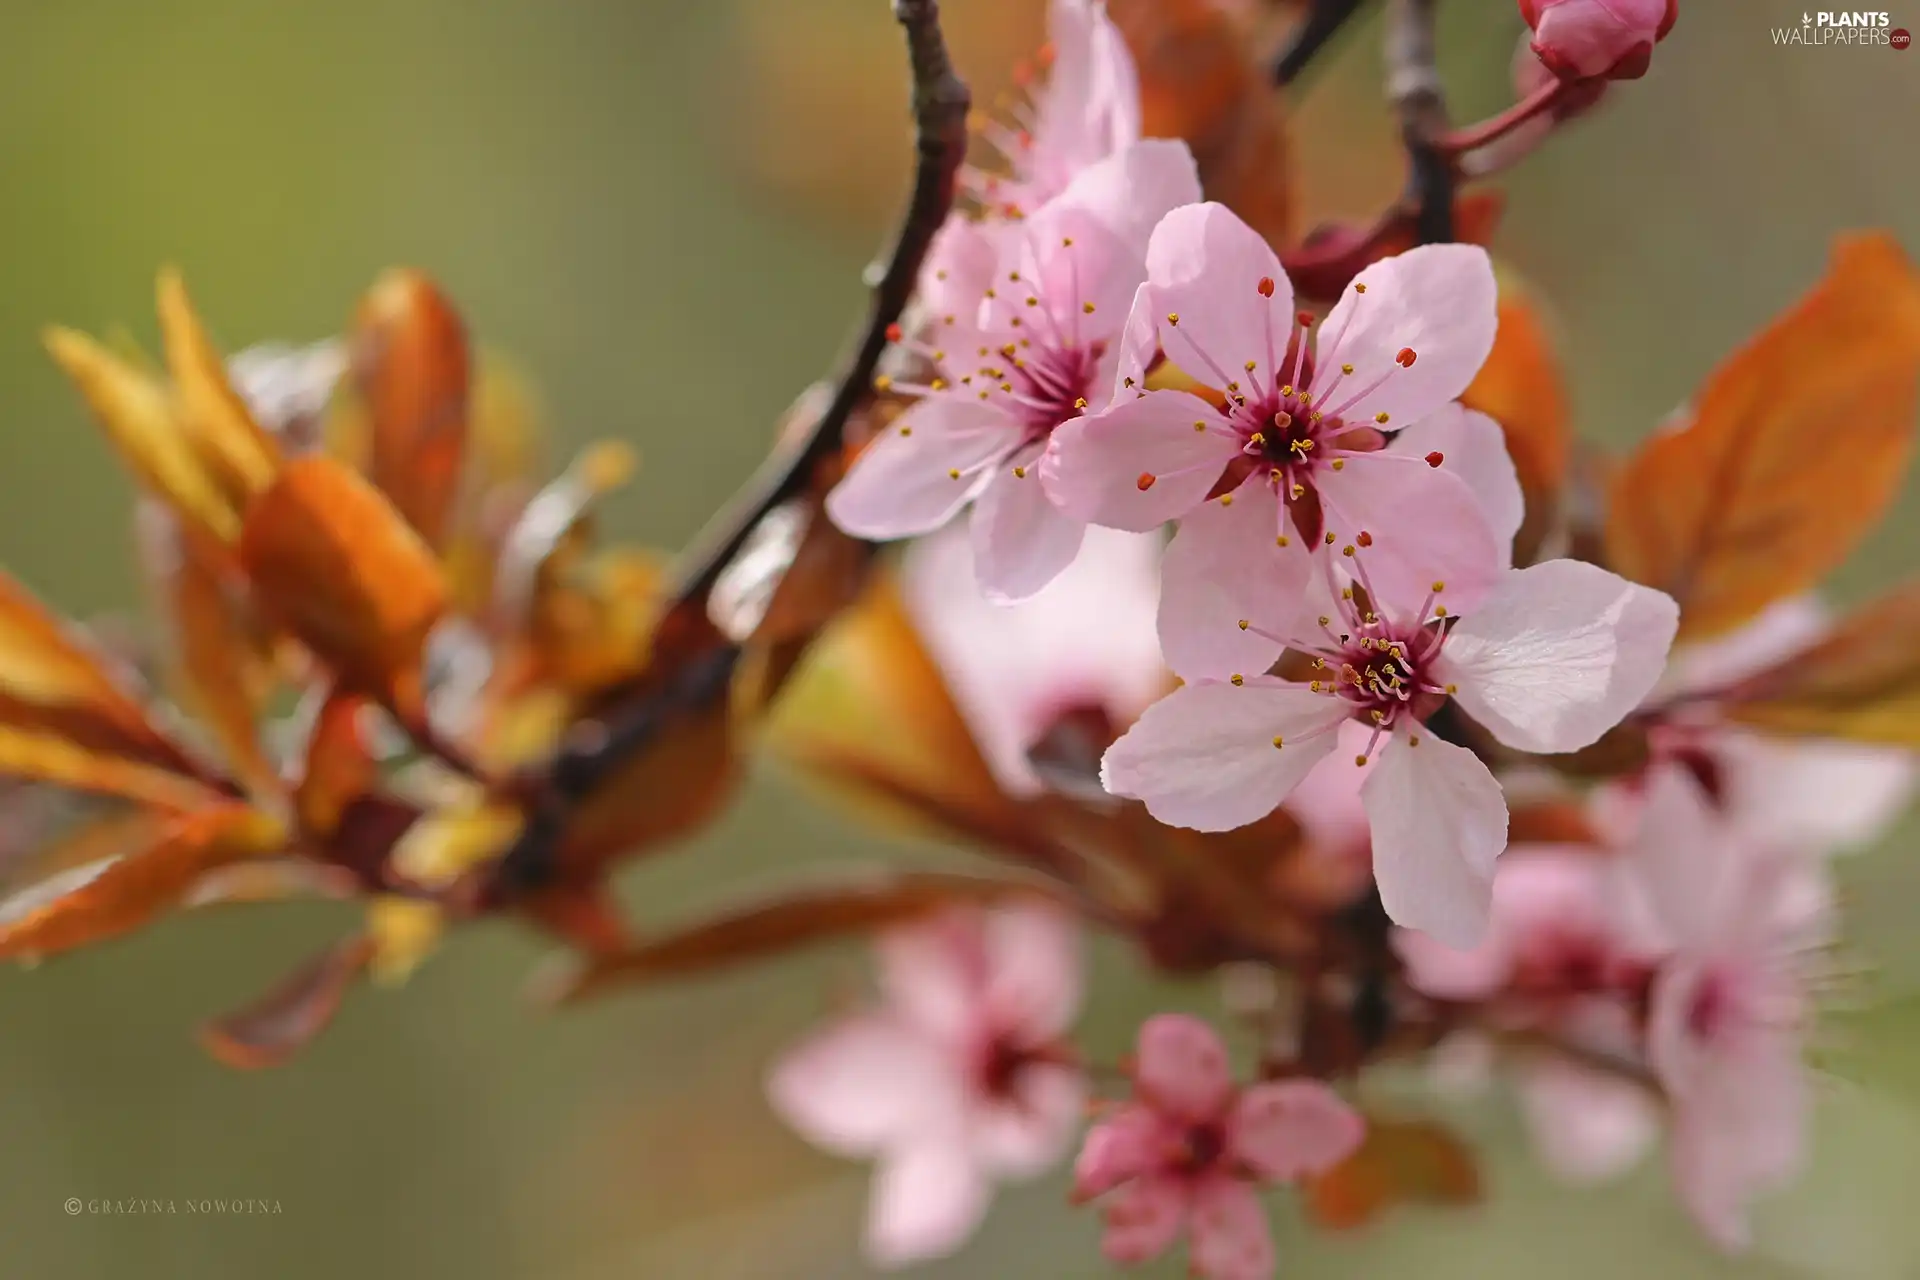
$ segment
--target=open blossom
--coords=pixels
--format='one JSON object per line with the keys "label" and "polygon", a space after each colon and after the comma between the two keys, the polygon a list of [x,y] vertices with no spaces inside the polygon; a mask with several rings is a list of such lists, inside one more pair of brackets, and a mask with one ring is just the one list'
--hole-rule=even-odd
{"label": "open blossom", "polygon": [[1140,94],[1136,68],[1123,38],[1107,14],[1103,0],[1052,0],[1049,9],[1049,75],[1011,122],[988,124],[981,133],[1004,160],[1006,173],[967,170],[965,182],[988,218],[1026,216],[1063,192],[1078,175],[1141,138]]}
{"label": "open blossom", "polygon": [[[1456,951],[1419,932],[1398,930],[1394,941],[1414,988],[1444,1000],[1478,1003],[1497,1026],[1544,1030],[1597,1054],[1630,1063],[1638,1056],[1641,1036],[1635,1022],[1656,970],[1655,959],[1623,909],[1607,853],[1588,847],[1516,846],[1501,858],[1495,878],[1488,930],[1478,947]],[[1617,1176],[1638,1162],[1659,1133],[1660,1116],[1654,1101],[1639,1086],[1583,1064],[1542,1055],[1524,1059],[1514,1068],[1513,1083],[1535,1147],[1546,1167],[1566,1181],[1584,1183]]]}
{"label": "open blossom", "polygon": [[1364,1120],[1323,1084],[1308,1080],[1273,1081],[1237,1089],[1231,1077],[1225,1046],[1206,1024],[1184,1015],[1162,1014],[1148,1020],[1138,1033],[1133,1099],[1089,1131],[1075,1166],[1075,1199],[1107,1196],[1103,1252],[1112,1261],[1135,1264],[1158,1257],[1186,1232],[1192,1274],[1212,1280],[1263,1280],[1274,1273],[1275,1256],[1267,1217],[1255,1190],[1260,1184],[1290,1182],[1332,1168],[1354,1151],[1364,1135]]}
{"label": "open blossom", "polygon": [[1496,326],[1495,280],[1485,251],[1465,245],[1426,245],[1363,270],[1309,341],[1312,317],[1293,310],[1292,289],[1273,250],[1223,205],[1204,204],[1175,209],[1154,229],[1129,331],[1155,334],[1169,361],[1225,394],[1220,407],[1186,391],[1142,389],[1149,343],[1128,344],[1144,358],[1126,368],[1110,406],[1055,431],[1041,471],[1048,491],[1066,513],[1093,523],[1141,531],[1181,520],[1163,572],[1162,641],[1170,665],[1185,678],[1264,669],[1279,650],[1235,628],[1241,618],[1278,630],[1308,577],[1310,557],[1328,542],[1370,536],[1376,583],[1392,597],[1410,598],[1439,576],[1464,608],[1491,587],[1521,519],[1522,499],[1497,426],[1454,405],[1490,351]]}
{"label": "open blossom", "polygon": [[1533,33],[1532,50],[1549,69],[1565,80],[1605,77],[1611,79],[1636,79],[1647,73],[1654,45],[1668,34],[1677,19],[1679,0],[1519,0],[1520,13]]}
{"label": "open blossom", "polygon": [[1627,864],[1656,940],[1668,951],[1650,990],[1647,1056],[1670,1102],[1672,1133],[1670,1159],[1677,1192],[1702,1229],[1723,1248],[1741,1250],[1750,1240],[1749,1202],[1791,1180],[1803,1158],[1809,1101],[1802,1054],[1818,950],[1830,940],[1832,897],[1817,860],[1752,844],[1718,818],[1690,777],[1670,768],[1651,778],[1639,832]]}
{"label": "open blossom", "polygon": [[788,1053],[771,1072],[768,1094],[778,1114],[810,1141],[836,1154],[872,1158],[878,1163],[866,1237],[868,1255],[884,1266],[944,1255],[966,1240],[984,1216],[994,1180],[1032,1177],[1062,1159],[1081,1120],[1085,1085],[1062,1040],[1078,1009],[1082,987],[1077,935],[1069,919],[1041,904],[1014,904],[987,912],[958,910],[884,936],[878,946],[883,1007],[841,1019]]}
{"label": "open blossom", "polygon": [[[1909,750],[1814,738],[1779,738],[1725,723],[1717,716],[1711,694],[1779,663],[1825,638],[1830,617],[1816,598],[1804,596],[1777,602],[1744,627],[1709,642],[1687,644],[1676,650],[1666,673],[1643,709],[1658,717],[1650,738],[1655,764],[1678,764],[1692,774],[1723,819],[1746,840],[1821,853],[1851,850],[1876,839],[1908,807],[1915,784],[1915,758]],[[1636,825],[1644,779],[1635,777],[1606,785],[1600,796],[1601,815],[1614,830],[1629,831]]]}
{"label": "open blossom", "polygon": [[946,309],[929,315],[929,333],[911,344],[928,369],[926,382],[893,381],[894,388],[923,397],[865,449],[826,504],[836,525],[860,538],[889,539],[928,534],[972,501],[975,568],[982,589],[1000,601],[1030,597],[1074,560],[1086,523],[1055,508],[1040,485],[1038,461],[1053,431],[1108,397],[1127,349],[1122,335],[1133,294],[1143,278],[1144,230],[1166,210],[1198,197],[1197,177],[1185,144],[1155,140],[1135,144],[1082,174],[1067,192],[1020,224],[1019,234],[990,241],[979,227],[956,221],[944,234],[949,265],[935,271],[933,297]]}
{"label": "open blossom", "polygon": [[1204,830],[1227,830],[1256,821],[1281,803],[1336,745],[1339,726],[1355,719],[1370,729],[1370,745],[1358,760],[1379,759],[1361,793],[1371,830],[1375,880],[1393,920],[1460,948],[1478,944],[1486,924],[1495,860],[1506,845],[1507,809],[1500,785],[1477,756],[1428,732],[1423,722],[1450,700],[1508,746],[1535,753],[1570,752],[1590,744],[1640,702],[1660,674],[1678,622],[1672,599],[1581,561],[1553,561],[1504,573],[1480,607],[1460,618],[1435,601],[1452,585],[1434,581],[1417,607],[1377,589],[1366,556],[1349,543],[1361,586],[1375,607],[1363,608],[1350,588],[1313,622],[1273,636],[1273,644],[1313,655],[1325,677],[1305,685],[1261,674],[1189,684],[1152,706],[1103,759],[1103,779],[1110,792],[1141,799],[1161,822]]}
{"label": "open blossom", "polygon": [[1032,598],[1009,606],[992,603],[975,585],[971,545],[963,529],[951,527],[911,545],[900,574],[905,604],[1000,785],[1012,794],[1031,794],[1042,786],[1028,755],[1041,740],[1064,724],[1088,719],[1105,733],[1091,749],[1097,751],[1171,685],[1160,657],[1154,626],[1161,544],[1156,536],[1090,528],[1079,559]]}

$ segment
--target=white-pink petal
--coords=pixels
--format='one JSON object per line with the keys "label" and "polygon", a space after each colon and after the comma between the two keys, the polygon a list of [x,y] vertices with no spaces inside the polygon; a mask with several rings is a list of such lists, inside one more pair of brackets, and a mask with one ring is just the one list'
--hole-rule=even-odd
{"label": "white-pink petal", "polygon": [[883,1014],[849,1016],[826,1027],[785,1054],[774,1066],[766,1082],[769,1101],[782,1120],[813,1145],[841,1156],[869,1156],[956,1113],[961,1097],[951,1065],[933,1045],[900,1020]]}
{"label": "white-pink petal", "polygon": [[1020,444],[1021,429],[996,406],[939,395],[923,399],[868,445],[842,481],[827,495],[826,510],[836,525],[854,537],[883,540],[927,534],[947,522],[982,487],[986,470]]}
{"label": "white-pink petal", "polygon": [[1007,1096],[970,1112],[971,1141],[985,1171],[1000,1179],[1023,1180],[1039,1175],[1064,1160],[1084,1117],[1088,1099],[1086,1079],[1079,1070],[1061,1064],[1033,1063],[1018,1071],[1009,1083]]}
{"label": "white-pink petal", "polygon": [[[1198,380],[1219,387],[1247,376],[1242,369],[1250,359],[1266,377],[1284,354],[1295,321],[1292,288],[1268,242],[1223,205],[1203,202],[1172,210],[1155,228],[1147,249],[1147,277],[1159,315],[1162,345],[1170,361]],[[1262,293],[1262,281],[1270,282],[1270,293]]]}
{"label": "white-pink petal", "polygon": [[1498,423],[1485,414],[1452,401],[1399,433],[1388,446],[1387,452],[1422,459],[1435,452],[1444,458],[1440,469],[1459,478],[1473,495],[1500,548],[1500,569],[1511,567],[1512,542],[1524,519],[1524,499],[1516,470],[1506,446],[1504,433]]}
{"label": "white-pink petal", "polygon": [[961,1131],[951,1132],[887,1152],[876,1168],[866,1228],[865,1250],[869,1259],[881,1267],[898,1267],[953,1253],[978,1228],[989,1204],[992,1189],[983,1171],[977,1167]]}
{"label": "white-pink petal", "polygon": [[1143,262],[1152,232],[1162,218],[1173,209],[1201,200],[1200,186],[1194,159],[1185,142],[1164,138],[1139,140],[1081,171],[1056,199],[1057,204],[1082,206],[1101,221],[1130,248],[1134,258]]}
{"label": "white-pink petal", "polygon": [[1473,609],[1494,589],[1509,558],[1475,494],[1459,476],[1395,452],[1349,455],[1342,471],[1322,470],[1316,477],[1327,529],[1342,544],[1352,543],[1363,530],[1372,540],[1359,565],[1377,593],[1377,606],[1388,616],[1411,615],[1427,599],[1436,581],[1445,584],[1441,600],[1456,615]]}
{"label": "white-pink petal", "polygon": [[1132,398],[1123,395],[1106,411],[1073,419],[1053,430],[1041,467],[1041,479],[1050,497],[1063,511],[1088,523],[1138,532],[1152,531],[1200,506],[1229,461],[1241,450],[1237,441],[1219,430],[1217,413],[1204,401],[1186,392],[1163,390]]}
{"label": "white-pink petal", "polygon": [[1386,912],[1398,925],[1428,933],[1447,946],[1464,950],[1477,946],[1486,934],[1496,860],[1507,844],[1508,813],[1500,784],[1472,752],[1444,741],[1422,729],[1396,735],[1386,746],[1362,793],[1372,832],[1375,877]]}
{"label": "white-pink petal", "polygon": [[1455,700],[1506,745],[1536,753],[1571,752],[1591,744],[1638,705],[1660,677],[1678,623],[1678,607],[1670,597],[1582,561],[1555,560],[1507,573],[1491,596],[1455,626],[1433,667],[1442,680],[1459,685]]}
{"label": "white-pink petal", "polygon": [[1057,907],[1038,902],[1013,902],[992,911],[986,919],[987,974],[984,998],[990,1019],[996,1026],[1016,1032],[1024,1044],[1038,1045],[1066,1034],[1078,1012],[1083,990],[1083,964],[1080,932],[1073,919]]}
{"label": "white-pink petal", "polygon": [[[1316,350],[1315,401],[1344,363],[1355,367],[1330,394],[1335,408],[1363,389],[1379,385],[1342,411],[1342,417],[1357,421],[1388,412],[1391,422],[1413,424],[1455,399],[1468,387],[1490,352],[1497,326],[1497,285],[1486,250],[1464,243],[1420,246],[1374,264],[1362,271],[1320,327]],[[1413,364],[1403,367],[1401,352],[1413,351]]]}
{"label": "white-pink petal", "polygon": [[1177,1238],[1186,1222],[1190,1195],[1184,1180],[1165,1175],[1150,1175],[1136,1179],[1119,1190],[1104,1211],[1105,1229],[1102,1238],[1102,1253],[1108,1260],[1123,1264],[1145,1262],[1160,1256]]}
{"label": "white-pink petal", "polygon": [[1114,794],[1140,799],[1158,820],[1172,825],[1210,831],[1228,830],[1257,821],[1275,809],[1338,740],[1331,730],[1345,711],[1337,700],[1294,685],[1210,682],[1185,686],[1149,708],[1135,725],[1108,749],[1102,761],[1102,783]]}
{"label": "white-pink petal", "polygon": [[1287,546],[1278,545],[1281,505],[1261,479],[1252,477],[1231,495],[1205,503],[1183,519],[1163,561],[1158,628],[1163,657],[1174,673],[1188,679],[1252,676],[1266,671],[1281,654],[1288,628],[1299,621],[1299,606],[1311,573],[1312,561],[1299,536],[1289,535]]}
{"label": "white-pink petal", "polygon": [[1661,1117],[1657,1104],[1642,1086],[1574,1064],[1547,1057],[1527,1065],[1514,1084],[1536,1151],[1547,1168],[1564,1182],[1586,1184],[1610,1180],[1627,1172],[1643,1158],[1660,1133]]}
{"label": "white-pink petal", "polygon": [[1271,1280],[1276,1265],[1275,1252],[1265,1207],[1250,1184],[1215,1173],[1202,1179],[1192,1194],[1189,1228],[1189,1270],[1205,1280]]}
{"label": "white-pink petal", "polygon": [[1352,1154],[1366,1134],[1362,1117],[1324,1084],[1310,1080],[1284,1080],[1253,1085],[1240,1092],[1228,1123],[1228,1142],[1232,1155],[1267,1181],[1290,1182],[1328,1170]]}
{"label": "white-pink petal", "polygon": [[1041,446],[1035,445],[999,464],[975,503],[970,523],[976,579],[981,592],[990,600],[1003,605],[1031,598],[1057,578],[1077,557],[1086,531],[1085,524],[1058,509],[1047,497],[1037,472]]}

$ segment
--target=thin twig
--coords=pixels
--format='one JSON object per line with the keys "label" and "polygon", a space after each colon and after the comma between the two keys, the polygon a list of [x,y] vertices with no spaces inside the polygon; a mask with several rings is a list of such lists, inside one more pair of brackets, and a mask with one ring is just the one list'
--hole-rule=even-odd
{"label": "thin twig", "polygon": [[1273,75],[1275,84],[1283,88],[1293,83],[1307,66],[1360,8],[1365,0],[1313,0],[1308,13],[1291,34],[1289,42],[1275,61]]}
{"label": "thin twig", "polygon": [[1387,91],[1399,119],[1403,144],[1410,159],[1408,202],[1417,209],[1416,226],[1420,243],[1444,243],[1454,238],[1453,209],[1456,178],[1450,159],[1441,144],[1449,123],[1436,61],[1435,22],[1436,0],[1394,0],[1389,11],[1386,39]]}
{"label": "thin twig", "polygon": [[[894,0],[893,13],[904,30],[908,48],[917,157],[913,191],[891,252],[875,283],[869,315],[859,340],[837,380],[831,402],[803,437],[774,451],[736,497],[681,558],[674,590],[662,615],[669,623],[694,611],[704,615],[707,594],[769,513],[807,488],[818,465],[840,448],[847,421],[872,395],[875,370],[888,341],[888,332],[906,307],[933,239],[951,210],[967,142],[968,89],[953,68],[941,27],[938,0]],[[602,710],[574,726],[535,787],[526,830],[495,866],[485,898],[491,903],[538,887],[551,879],[568,811],[656,738],[672,719],[726,697],[741,653],[739,644],[722,641],[683,657],[684,666],[670,671],[650,669],[632,684],[630,698],[613,691]]]}

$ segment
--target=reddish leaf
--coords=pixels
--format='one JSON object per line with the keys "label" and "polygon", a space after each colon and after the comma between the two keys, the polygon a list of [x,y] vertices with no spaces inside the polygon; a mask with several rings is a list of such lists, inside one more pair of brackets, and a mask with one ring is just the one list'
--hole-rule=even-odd
{"label": "reddish leaf", "polygon": [[872,933],[957,903],[994,901],[1011,895],[1043,892],[1033,885],[955,874],[874,870],[812,885],[798,885],[659,936],[618,953],[590,958],[542,982],[541,997],[553,1003],[570,1003],[618,983],[686,977],[783,954],[808,946]]}
{"label": "reddish leaf", "polygon": [[362,975],[374,952],[372,940],[358,935],[335,945],[302,965],[253,1004],[202,1025],[199,1039],[208,1053],[226,1065],[240,1069],[259,1069],[283,1064],[317,1037],[333,1020],[350,986]]}
{"label": "reddish leaf", "polygon": [[450,303],[422,273],[396,269],[381,276],[359,307],[351,344],[352,370],[370,419],[368,474],[429,546],[441,547],[459,481],[467,436],[470,384],[468,345],[464,326]]}
{"label": "reddish leaf", "polygon": [[1913,439],[1916,382],[1920,377],[1920,279],[1891,237],[1869,233],[1839,239],[1825,280],[1711,376],[1690,415],[1648,440],[1623,468],[1613,488],[1605,538],[1609,563],[1630,578],[1667,591],[1682,603],[1681,635],[1695,640],[1734,629],[1774,601],[1808,590],[1836,565],[1880,518],[1899,487]]}
{"label": "reddish leaf", "polygon": [[425,723],[423,669],[426,638],[446,609],[447,589],[434,555],[380,493],[355,473],[332,459],[317,455],[294,460],[248,510],[239,545],[239,558],[261,607],[332,669],[343,688],[378,698],[412,730]]}
{"label": "reddish leaf", "polygon": [[130,932],[180,903],[204,872],[275,852],[287,835],[281,825],[262,813],[238,805],[180,816],[146,848],[66,874],[0,904],[0,959],[44,957]]}
{"label": "reddish leaf", "polygon": [[360,718],[368,703],[359,696],[336,691],[327,698],[316,717],[306,748],[302,775],[296,795],[296,809],[304,832],[323,841],[336,833],[343,810],[349,802],[374,787],[379,771],[361,733]]}
{"label": "reddish leaf", "polygon": [[1841,739],[1920,748],[1920,646],[1914,642],[1920,631],[1920,582],[1911,582],[1842,620],[1823,641],[1746,681],[1725,695],[1726,714],[1734,720],[1776,733]]}
{"label": "reddish leaf", "polygon": [[1476,1203],[1481,1197],[1480,1177],[1473,1155],[1456,1137],[1433,1122],[1386,1120],[1369,1116],[1367,1135],[1360,1149],[1333,1170],[1307,1180],[1302,1187],[1308,1217],[1324,1228],[1339,1231],[1365,1226],[1396,1205],[1410,1203],[1461,1205]]}
{"label": "reddish leaf", "polygon": [[158,276],[157,305],[168,368],[173,383],[180,429],[204,468],[238,510],[271,483],[280,459],[278,444],[262,429],[230,382],[225,361],[196,314],[179,273],[169,268]]}

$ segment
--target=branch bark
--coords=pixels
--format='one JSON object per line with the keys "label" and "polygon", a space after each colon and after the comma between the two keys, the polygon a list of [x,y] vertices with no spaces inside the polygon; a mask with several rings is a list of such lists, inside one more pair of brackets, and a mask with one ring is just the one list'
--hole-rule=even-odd
{"label": "branch bark", "polygon": [[1287,45],[1275,61],[1273,74],[1274,82],[1279,88],[1292,84],[1309,64],[1362,6],[1365,0],[1313,0],[1307,15],[1294,30]]}
{"label": "branch bark", "polygon": [[1410,161],[1408,200],[1416,209],[1416,226],[1420,243],[1441,243],[1454,239],[1454,199],[1456,179],[1451,159],[1441,143],[1449,125],[1443,90],[1436,63],[1435,12],[1437,0],[1391,0],[1386,38],[1387,92],[1399,119],[1403,144]]}

